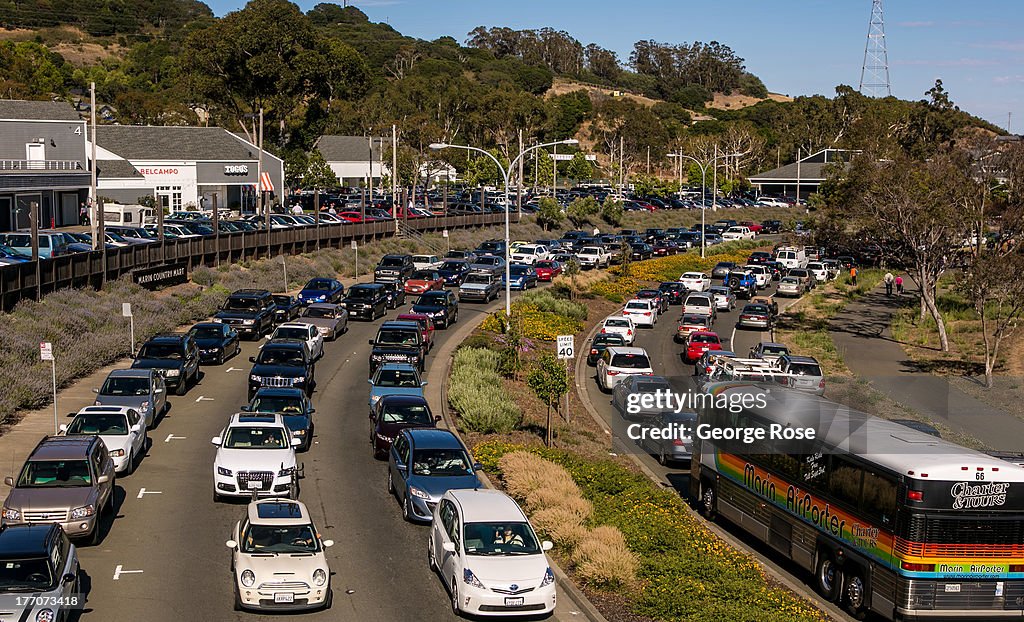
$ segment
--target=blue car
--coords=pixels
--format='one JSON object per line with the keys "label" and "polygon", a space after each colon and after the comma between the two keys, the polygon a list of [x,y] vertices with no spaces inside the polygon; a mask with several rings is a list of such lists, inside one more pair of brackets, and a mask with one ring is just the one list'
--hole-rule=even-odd
{"label": "blue car", "polygon": [[301,440],[300,451],[309,451],[315,431],[313,416],[315,411],[309,398],[302,389],[290,388],[261,388],[255,394],[248,405],[241,407],[242,412],[262,414],[275,413],[281,414],[283,421],[293,436]]}
{"label": "blue car", "polygon": [[313,303],[337,303],[343,298],[344,292],[344,287],[340,282],[335,279],[325,278],[314,278],[309,281],[300,292],[298,296],[299,304],[306,305]]}
{"label": "blue car", "polygon": [[384,395],[396,394],[423,397],[423,388],[427,383],[421,379],[419,372],[415,366],[405,363],[386,363],[378,368],[368,382],[371,386],[368,404],[371,410]]}
{"label": "blue car", "polygon": [[449,490],[478,488],[482,485],[476,473],[482,467],[472,461],[470,454],[454,434],[447,430],[428,428],[407,428],[397,435],[389,451],[388,492],[395,495],[402,505],[404,518],[409,521],[431,521],[434,509],[442,496]]}
{"label": "blue car", "polygon": [[444,280],[446,286],[459,286],[462,282],[467,274],[471,271],[469,262],[464,260],[447,260],[436,270]]}
{"label": "blue car", "polygon": [[10,265],[18,263],[22,263],[30,261],[30,258],[19,254],[13,249],[4,245],[0,244],[0,266],[5,265]]}
{"label": "blue car", "polygon": [[[537,271],[533,267],[523,264],[512,264],[509,269],[510,275],[510,288],[524,291],[532,287],[537,287],[538,281]],[[503,274],[502,279],[503,286],[505,282],[505,277]]]}

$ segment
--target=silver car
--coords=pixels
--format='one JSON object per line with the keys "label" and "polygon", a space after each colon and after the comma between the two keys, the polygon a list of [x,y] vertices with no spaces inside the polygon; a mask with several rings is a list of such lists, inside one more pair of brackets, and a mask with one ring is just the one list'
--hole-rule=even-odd
{"label": "silver car", "polygon": [[94,406],[122,406],[134,409],[142,415],[147,429],[153,428],[159,418],[167,411],[167,392],[163,376],[155,369],[118,369],[110,372],[101,387],[93,390],[97,395]]}
{"label": "silver car", "polygon": [[52,524],[13,525],[0,531],[0,568],[2,572],[0,583],[0,611],[6,612],[3,619],[36,622],[46,620],[70,620],[74,610],[82,608],[85,597],[80,591],[78,550],[58,525]]}
{"label": "silver car", "polygon": [[735,293],[730,287],[722,286],[712,286],[708,292],[713,296],[717,310],[722,311],[732,311],[736,306],[736,302],[737,298]]}
{"label": "silver car", "polygon": [[819,363],[815,358],[807,356],[797,356],[788,354],[780,357],[777,362],[777,369],[781,372],[781,376],[778,380],[783,385],[796,390],[813,393],[817,395],[823,395],[826,385],[824,374]]}
{"label": "silver car", "polygon": [[332,341],[348,330],[348,321],[349,315],[346,309],[336,304],[326,303],[315,303],[309,305],[303,310],[300,321],[315,326],[323,338],[328,341]]}
{"label": "silver car", "polygon": [[661,465],[666,466],[690,461],[692,456],[693,438],[682,433],[682,429],[693,430],[697,424],[697,414],[690,412],[678,412],[666,411],[659,414],[652,423],[652,427],[663,429],[671,428],[674,434],[658,436],[669,436],[669,438],[649,438],[654,435],[642,435],[636,442],[645,450],[655,456]]}
{"label": "silver car", "polygon": [[796,277],[787,276],[782,278],[777,288],[776,295],[779,296],[800,297],[806,290],[806,286],[803,280]]}

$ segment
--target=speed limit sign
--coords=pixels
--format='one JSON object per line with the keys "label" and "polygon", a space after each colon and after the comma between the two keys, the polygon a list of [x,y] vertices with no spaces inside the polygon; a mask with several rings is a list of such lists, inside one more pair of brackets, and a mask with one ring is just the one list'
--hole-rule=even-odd
{"label": "speed limit sign", "polygon": [[557,337],[557,359],[571,359],[575,357],[574,339],[574,335],[561,335]]}

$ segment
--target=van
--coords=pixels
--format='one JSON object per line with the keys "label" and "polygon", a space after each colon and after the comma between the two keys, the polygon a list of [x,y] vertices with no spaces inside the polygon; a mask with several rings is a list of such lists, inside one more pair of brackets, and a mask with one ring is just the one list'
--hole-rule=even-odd
{"label": "van", "polygon": [[775,259],[788,269],[797,268],[806,268],[808,261],[806,254],[804,250],[789,247],[780,249],[776,252]]}
{"label": "van", "polygon": [[113,203],[109,203],[104,205],[103,219],[106,224],[114,225],[142,226],[145,224],[154,222],[153,209],[140,205],[125,205]]}

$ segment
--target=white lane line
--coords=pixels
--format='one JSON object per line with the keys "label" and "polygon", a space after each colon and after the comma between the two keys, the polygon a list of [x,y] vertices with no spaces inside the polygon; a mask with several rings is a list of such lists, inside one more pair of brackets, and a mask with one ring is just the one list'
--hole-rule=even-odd
{"label": "white lane line", "polygon": [[122,565],[118,564],[116,567],[113,576],[113,580],[119,580],[122,574],[130,574],[143,573],[143,570],[124,570]]}
{"label": "white lane line", "polygon": [[195,402],[198,403],[202,401],[214,401],[214,398],[210,398],[201,395],[196,398]]}
{"label": "white lane line", "polygon": [[163,494],[159,491],[147,491],[147,489],[143,487],[141,487],[139,492],[137,496],[137,499],[142,499],[144,495],[149,494]]}
{"label": "white lane line", "polygon": [[188,437],[178,436],[174,436],[173,434],[169,434],[165,439],[164,441],[165,443],[169,443],[172,439],[175,440],[184,440]]}
{"label": "white lane line", "polygon": [[225,370],[226,373],[228,373],[236,371],[244,371],[244,369],[240,368],[239,368],[230,367]]}

